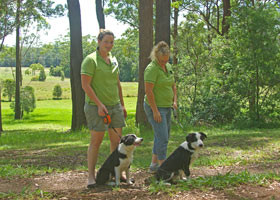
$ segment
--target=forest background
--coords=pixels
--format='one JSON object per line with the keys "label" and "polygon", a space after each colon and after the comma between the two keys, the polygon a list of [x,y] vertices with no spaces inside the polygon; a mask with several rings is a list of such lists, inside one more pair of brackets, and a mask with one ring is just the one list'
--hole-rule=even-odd
{"label": "forest background", "polygon": [[[181,13],[184,17],[178,27],[171,26],[171,47],[173,54],[171,61],[176,78],[178,90],[180,113],[180,120],[187,123],[196,124],[212,124],[216,125],[227,124],[233,124],[243,127],[256,127],[275,126],[279,120],[280,109],[279,104],[280,67],[279,40],[279,1],[230,1],[230,15],[222,19],[224,2],[204,1],[177,1],[172,3],[172,22],[175,26],[175,14]],[[117,57],[120,68],[120,81],[125,82],[138,82],[139,55],[138,32],[139,23],[137,11],[138,3],[129,1],[118,2],[114,1],[106,1],[105,14],[114,16],[118,21],[131,25],[121,37],[115,40],[115,46],[112,53]],[[49,68],[52,73],[49,75],[70,77],[70,33],[62,36],[51,43],[38,46],[31,44],[36,39],[36,35],[28,35],[28,25],[22,34],[21,53],[21,66],[32,68],[32,64],[40,63],[44,68]],[[0,57],[0,67],[14,67],[16,63],[16,48],[4,45],[1,50]],[[88,35],[82,37],[83,57],[93,51],[97,45],[95,37]],[[228,19],[225,27],[224,19]],[[174,27],[176,29],[176,39]]]}

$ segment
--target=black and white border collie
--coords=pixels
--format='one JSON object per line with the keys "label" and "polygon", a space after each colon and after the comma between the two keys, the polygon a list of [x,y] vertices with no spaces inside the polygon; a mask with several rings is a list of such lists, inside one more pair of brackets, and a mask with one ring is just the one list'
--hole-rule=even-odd
{"label": "black and white border collie", "polygon": [[190,177],[190,171],[189,169],[190,165],[196,156],[196,151],[204,146],[203,140],[208,137],[205,134],[201,132],[197,132],[195,133],[191,133],[186,136],[186,141],[181,144],[160,166],[156,173],[155,177],[156,177],[157,181],[163,180],[163,181],[168,183],[172,183],[176,180],[174,179],[177,178],[183,179],[183,177],[184,173],[186,177]]}
{"label": "black and white border collie", "polygon": [[[99,170],[98,170],[96,178],[96,183],[99,185],[103,185],[107,183],[109,184],[107,185],[116,185],[116,186],[120,185],[120,178],[123,171],[127,172],[126,173],[126,183],[129,184],[133,184],[130,179],[129,169],[133,159],[133,153],[135,149],[136,146],[140,145],[143,140],[143,138],[139,138],[135,135],[133,134],[129,134],[121,138],[120,143],[114,152],[112,152],[105,162],[103,164]],[[115,182],[107,182],[113,177],[115,177]]]}

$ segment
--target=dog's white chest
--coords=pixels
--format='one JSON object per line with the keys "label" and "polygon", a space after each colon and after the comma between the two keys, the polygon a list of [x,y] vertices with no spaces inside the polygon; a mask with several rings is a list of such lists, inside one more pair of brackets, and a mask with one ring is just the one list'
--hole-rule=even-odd
{"label": "dog's white chest", "polygon": [[130,157],[123,159],[120,160],[120,167],[122,171],[127,169],[130,165],[132,162],[132,158],[128,158]]}

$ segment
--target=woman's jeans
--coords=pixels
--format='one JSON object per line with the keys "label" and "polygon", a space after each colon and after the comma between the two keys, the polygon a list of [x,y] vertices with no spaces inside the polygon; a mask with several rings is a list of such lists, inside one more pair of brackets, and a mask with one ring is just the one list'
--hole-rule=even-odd
{"label": "woman's jeans", "polygon": [[144,102],[144,109],[149,122],[152,126],[154,133],[154,144],[152,153],[158,156],[158,160],[164,160],[166,159],[167,147],[170,134],[171,120],[171,107],[167,108],[162,107],[158,107],[162,120],[159,124],[154,120],[153,113],[151,108],[148,104]]}

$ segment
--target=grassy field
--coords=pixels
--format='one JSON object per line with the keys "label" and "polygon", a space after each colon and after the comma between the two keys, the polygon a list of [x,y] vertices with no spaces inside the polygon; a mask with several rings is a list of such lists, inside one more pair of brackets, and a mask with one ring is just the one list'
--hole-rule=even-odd
{"label": "grassy field", "polygon": [[[33,181],[39,178],[47,179],[50,175],[54,176],[60,172],[64,178],[69,173],[77,172],[77,174],[86,173],[87,167],[86,153],[90,137],[87,129],[75,132],[69,132],[71,124],[71,105],[69,80],[61,81],[57,78],[48,77],[46,82],[30,82],[25,76],[24,83],[34,84],[37,98],[42,100],[36,102],[37,107],[31,114],[25,115],[23,120],[14,120],[14,115],[9,106],[10,102],[2,102],[2,115],[4,132],[0,138],[0,199],[59,199],[58,193],[71,199],[72,189],[56,192],[49,190],[41,188],[35,191],[25,183],[29,180]],[[157,198],[159,194],[164,194],[171,198],[175,194],[180,196],[191,190],[198,190],[210,195],[214,192],[220,195],[221,191],[225,191],[230,199],[263,199],[243,196],[236,197],[239,190],[249,190],[254,187],[261,194],[265,192],[264,187],[272,187],[273,183],[280,184],[280,129],[259,129],[239,130],[222,128],[194,127],[184,125],[184,129],[180,128],[173,120],[170,141],[168,147],[168,155],[182,143],[187,133],[194,131],[204,131],[208,137],[205,142],[205,147],[200,153],[199,158],[195,160],[191,169],[192,178],[185,182],[180,182],[170,188],[153,182],[147,187],[139,186],[140,192],[148,193]],[[136,127],[135,122],[137,83],[122,83],[124,91],[124,100],[128,112],[127,125],[123,130],[124,134],[135,133],[144,138],[143,144],[135,150],[132,172],[143,171],[143,177],[147,177],[147,169],[150,163],[151,153],[153,142],[153,132],[148,128]],[[51,100],[51,90],[53,82],[64,84],[65,91],[69,91],[69,96],[61,100]],[[109,154],[109,139],[106,134],[101,147],[97,167],[101,165]],[[8,183],[15,184],[20,181],[22,189],[18,192],[17,188],[10,187]],[[0,78],[8,77],[9,72],[0,68]],[[278,199],[277,192],[271,193],[268,199]],[[79,196],[75,199],[80,199],[84,191],[78,190]],[[88,195],[86,199],[91,199]],[[8,189],[3,190],[4,186]]]}
{"label": "grassy field", "polygon": [[[45,70],[47,77],[45,81],[44,82],[38,81],[31,81],[32,75],[23,75],[23,87],[26,86],[32,86],[35,90],[35,96],[37,100],[51,100],[53,97],[52,93],[53,91],[54,86],[58,84],[62,87],[62,99],[71,99],[71,95],[70,80],[69,78],[66,78],[62,81],[60,77],[57,77],[49,76],[49,69],[45,69]],[[123,90],[123,96],[126,97],[137,97],[137,95],[138,83],[131,83],[123,82],[121,83]],[[12,79],[13,77],[12,69],[9,67],[0,67],[0,79],[4,80],[9,78]],[[22,68],[23,73],[27,68]],[[2,98],[3,100],[7,100],[7,98],[3,97]],[[14,67],[13,70],[15,70]],[[38,71],[37,74],[38,76]]]}

